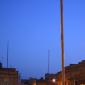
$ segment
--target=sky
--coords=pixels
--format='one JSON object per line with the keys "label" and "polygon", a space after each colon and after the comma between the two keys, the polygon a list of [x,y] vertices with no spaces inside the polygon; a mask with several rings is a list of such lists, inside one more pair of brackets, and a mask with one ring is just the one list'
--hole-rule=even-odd
{"label": "sky", "polygon": [[[22,78],[26,78],[33,77],[39,78],[45,75],[48,71],[48,50],[50,50],[50,73],[56,73],[61,70],[61,53],[60,34],[60,1],[58,0],[0,0],[0,60],[5,68],[7,65],[7,60],[6,62],[7,56],[7,42],[9,42],[9,48],[8,52],[9,58],[9,67],[17,68],[17,69],[21,75]],[[85,60],[85,22],[85,0],[64,0],[64,35],[65,55],[65,66],[66,66],[73,63],[77,63],[81,61],[81,60]]]}

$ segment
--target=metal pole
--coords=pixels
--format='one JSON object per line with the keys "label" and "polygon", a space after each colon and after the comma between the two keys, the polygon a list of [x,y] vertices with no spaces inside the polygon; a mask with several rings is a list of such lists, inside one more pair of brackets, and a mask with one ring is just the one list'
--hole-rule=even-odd
{"label": "metal pole", "polygon": [[65,75],[64,62],[64,32],[63,28],[64,30],[63,21],[63,0],[60,0],[60,19],[61,31],[61,46],[62,58],[62,85],[65,85]]}
{"label": "metal pole", "polygon": [[49,74],[50,64],[50,50],[48,50],[48,72]]}
{"label": "metal pole", "polygon": [[8,64],[9,60],[8,59],[9,55],[8,51],[9,53],[9,40],[7,43],[7,67],[8,69]]}

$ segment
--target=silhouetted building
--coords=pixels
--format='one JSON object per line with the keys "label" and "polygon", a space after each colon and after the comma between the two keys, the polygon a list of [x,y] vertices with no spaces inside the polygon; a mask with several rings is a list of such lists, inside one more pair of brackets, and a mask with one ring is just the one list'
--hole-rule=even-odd
{"label": "silhouetted building", "polygon": [[40,80],[36,80],[36,85],[47,85],[47,84],[46,80],[42,79],[38,79]]}
{"label": "silhouetted building", "polygon": [[0,63],[0,68],[2,68],[2,63]]}
{"label": "silhouetted building", "polygon": [[29,80],[27,79],[22,79],[21,81],[21,85],[30,85]]}
{"label": "silhouetted building", "polygon": [[47,85],[46,79],[45,81],[43,78],[39,79],[29,78],[31,79],[26,80],[28,79],[21,80],[22,84],[23,85]]}
{"label": "silhouetted building", "polygon": [[30,78],[29,80],[29,84],[32,85],[36,85],[36,79],[34,78]]}

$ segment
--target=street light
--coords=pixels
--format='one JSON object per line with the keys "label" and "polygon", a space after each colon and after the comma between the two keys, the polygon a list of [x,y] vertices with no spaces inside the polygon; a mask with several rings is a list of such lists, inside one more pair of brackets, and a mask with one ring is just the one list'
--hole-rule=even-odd
{"label": "street light", "polygon": [[55,77],[54,79],[53,77],[52,82],[55,83],[56,81]]}

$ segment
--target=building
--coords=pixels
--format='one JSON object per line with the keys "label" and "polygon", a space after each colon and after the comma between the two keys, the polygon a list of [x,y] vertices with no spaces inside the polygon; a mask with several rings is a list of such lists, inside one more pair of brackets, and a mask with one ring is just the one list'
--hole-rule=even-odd
{"label": "building", "polygon": [[29,80],[27,79],[22,79],[21,81],[21,85],[30,85],[29,82]]}
{"label": "building", "polygon": [[36,85],[47,85],[47,84],[46,80],[42,79],[38,79],[40,80],[36,80]]}
{"label": "building", "polygon": [[19,76],[18,71],[17,72],[15,68],[3,68],[1,62],[0,64],[0,85],[20,85],[20,80]]}
{"label": "building", "polygon": [[[70,64],[70,65],[65,67],[65,85],[85,85],[85,60],[82,61],[77,64]],[[62,76],[61,72],[58,72],[56,76],[57,76],[57,85],[62,85]]]}
{"label": "building", "polygon": [[39,79],[31,78],[29,79],[22,79],[21,81],[22,85],[47,85],[46,79],[45,81],[43,78]]}

